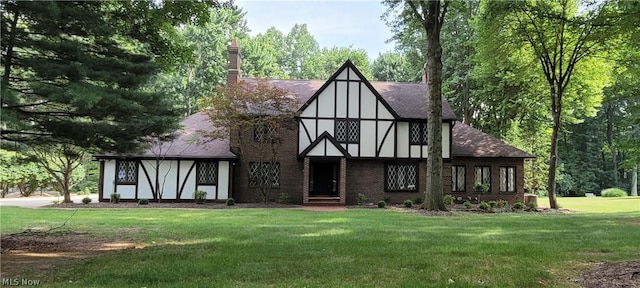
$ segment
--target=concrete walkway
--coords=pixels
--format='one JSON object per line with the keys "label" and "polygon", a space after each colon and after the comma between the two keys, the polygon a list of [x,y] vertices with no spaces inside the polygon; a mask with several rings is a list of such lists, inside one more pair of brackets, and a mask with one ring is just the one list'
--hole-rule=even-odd
{"label": "concrete walkway", "polygon": [[[8,198],[4,198],[0,199],[0,206],[15,206],[27,208],[36,208],[53,204],[53,201],[58,201],[62,202],[65,198],[62,196],[51,196],[47,197],[37,196],[30,196],[32,197]],[[76,203],[81,203],[81,200],[86,196],[82,195],[78,195],[72,194],[71,197],[72,201]],[[87,196],[93,200],[92,203],[98,202],[98,194],[94,193]]]}
{"label": "concrete walkway", "polygon": [[343,206],[304,206],[303,205],[302,210],[311,211],[334,212],[345,211],[346,211],[347,208]]}

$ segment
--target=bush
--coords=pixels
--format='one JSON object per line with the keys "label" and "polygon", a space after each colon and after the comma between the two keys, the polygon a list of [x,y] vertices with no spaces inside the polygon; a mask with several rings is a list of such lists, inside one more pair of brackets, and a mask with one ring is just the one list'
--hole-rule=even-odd
{"label": "bush", "polygon": [[403,204],[406,208],[411,208],[413,205],[413,201],[408,199],[404,201]]}
{"label": "bush", "polygon": [[498,205],[497,201],[490,201],[489,200],[488,205],[492,208],[498,207]]}
{"label": "bush", "polygon": [[385,208],[386,204],[386,202],[384,201],[379,201],[377,204],[378,208]]}
{"label": "bush", "polygon": [[444,194],[443,201],[445,205],[452,205],[454,201],[454,197],[452,195],[448,194],[446,194],[445,196]]}
{"label": "bush", "polygon": [[363,205],[366,199],[366,195],[362,193],[358,193],[357,197],[358,197],[357,203],[359,204],[357,205]]}
{"label": "bush", "polygon": [[502,199],[500,199],[496,201],[496,203],[497,207],[502,208],[507,206],[508,202]]}
{"label": "bush", "polygon": [[138,204],[139,205],[147,205],[149,204],[149,200],[147,199],[139,199]]}
{"label": "bush", "polygon": [[391,196],[389,195],[385,195],[383,199],[385,203],[390,204],[391,202]]}
{"label": "bush", "polygon": [[290,198],[288,193],[285,193],[283,192],[279,194],[278,203],[283,204],[288,204],[290,202]]}
{"label": "bush", "polygon": [[604,197],[624,197],[629,195],[623,190],[619,188],[609,188],[601,191],[601,196]]}
{"label": "bush", "polygon": [[82,203],[87,204],[89,204],[92,200],[92,199],[88,197],[84,197],[82,200]]}
{"label": "bush", "polygon": [[226,200],[226,204],[227,206],[231,206],[235,205],[235,201],[234,198],[230,198]]}
{"label": "bush", "polygon": [[468,200],[463,203],[463,204],[467,209],[471,208],[472,205],[470,201]]}
{"label": "bush", "polygon": [[537,203],[535,202],[529,202],[527,205],[528,208],[532,209],[537,208]]}
{"label": "bush", "polygon": [[206,197],[207,193],[206,191],[198,190],[194,192],[194,198],[196,202],[196,203],[200,204],[204,204],[206,201]]}
{"label": "bush", "polygon": [[490,205],[490,204],[484,201],[481,201],[479,205],[479,208],[486,211],[487,210],[489,210],[491,206]]}
{"label": "bush", "polygon": [[414,202],[414,203],[418,205],[423,203],[424,201],[422,197],[417,197]]}
{"label": "bush", "polygon": [[522,201],[518,201],[514,203],[513,208],[519,210],[524,208],[525,206],[524,202]]}
{"label": "bush", "polygon": [[110,196],[110,202],[113,203],[119,203],[120,201],[120,194],[118,193],[111,193]]}

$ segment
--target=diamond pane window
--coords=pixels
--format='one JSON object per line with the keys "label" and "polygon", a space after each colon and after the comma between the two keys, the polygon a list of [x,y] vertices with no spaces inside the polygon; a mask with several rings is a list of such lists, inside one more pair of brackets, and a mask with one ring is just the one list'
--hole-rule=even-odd
{"label": "diamond pane window", "polygon": [[267,187],[274,188],[279,187],[280,181],[280,166],[279,162],[249,162],[249,187]]}
{"label": "diamond pane window", "polygon": [[203,161],[201,162],[197,162],[197,185],[217,185],[217,161]]}
{"label": "diamond pane window", "polygon": [[120,160],[116,162],[117,169],[117,173],[116,184],[127,185],[135,185],[137,182],[137,165],[138,167],[137,161],[127,160]]}
{"label": "diamond pane window", "polygon": [[503,193],[514,193],[516,192],[515,183],[515,167],[500,167],[500,192]]}
{"label": "diamond pane window", "polygon": [[343,143],[359,143],[359,127],[360,125],[359,120],[343,119],[339,119],[335,121],[335,129],[334,133],[336,141]]}
{"label": "diamond pane window", "polygon": [[464,166],[452,166],[452,192],[463,192],[467,189],[465,189],[466,183],[465,178],[466,180],[466,167]]}
{"label": "diamond pane window", "polygon": [[386,174],[385,176],[386,180],[385,191],[417,191],[417,186],[418,164],[386,164]]}
{"label": "diamond pane window", "polygon": [[427,123],[410,123],[410,144],[415,145],[426,145],[428,142],[427,138],[428,132],[427,127]]}
{"label": "diamond pane window", "polygon": [[491,167],[489,166],[476,166],[475,169],[475,175],[474,186],[480,184],[485,184],[489,186],[489,191],[491,191]]}
{"label": "diamond pane window", "polygon": [[272,125],[268,123],[258,123],[254,128],[254,140],[258,142],[263,142],[265,141],[274,139],[274,138],[276,134],[276,128]]}

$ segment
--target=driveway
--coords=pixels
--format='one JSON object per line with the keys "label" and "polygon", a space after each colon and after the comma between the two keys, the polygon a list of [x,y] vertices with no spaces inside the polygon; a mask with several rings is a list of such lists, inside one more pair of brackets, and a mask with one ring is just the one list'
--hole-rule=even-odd
{"label": "driveway", "polygon": [[[28,208],[36,208],[52,204],[54,200],[62,202],[65,198],[61,196],[59,197],[51,197],[31,196],[33,197],[11,198],[6,198],[0,199],[0,206],[16,206]],[[81,203],[81,200],[86,196],[82,195],[72,195],[71,198],[73,202],[77,203]],[[88,196],[92,199],[92,203],[98,202],[98,194],[93,193]]]}

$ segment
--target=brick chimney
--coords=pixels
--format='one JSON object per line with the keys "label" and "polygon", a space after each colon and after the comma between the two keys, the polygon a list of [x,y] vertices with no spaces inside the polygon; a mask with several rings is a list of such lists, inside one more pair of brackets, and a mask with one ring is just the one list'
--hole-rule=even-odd
{"label": "brick chimney", "polygon": [[240,76],[240,57],[239,48],[236,39],[233,39],[228,47],[229,57],[229,66],[227,78],[227,85],[235,84],[239,82]]}

